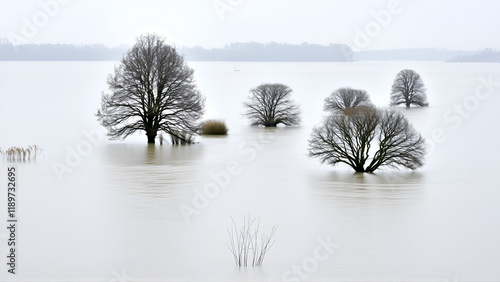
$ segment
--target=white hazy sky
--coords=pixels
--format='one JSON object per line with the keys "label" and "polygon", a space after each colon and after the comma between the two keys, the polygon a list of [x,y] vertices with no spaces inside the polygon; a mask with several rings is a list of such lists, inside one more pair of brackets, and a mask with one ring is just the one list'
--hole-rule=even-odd
{"label": "white hazy sky", "polygon": [[161,0],[0,0],[0,36],[16,42],[33,43],[105,44],[111,46],[133,43],[136,36],[142,33],[154,32],[164,36],[177,46],[189,46],[220,47],[232,42],[262,42],[301,43],[305,42],[322,44],[337,43],[346,43],[359,50],[431,47],[468,50],[491,48],[500,49],[500,0]]}

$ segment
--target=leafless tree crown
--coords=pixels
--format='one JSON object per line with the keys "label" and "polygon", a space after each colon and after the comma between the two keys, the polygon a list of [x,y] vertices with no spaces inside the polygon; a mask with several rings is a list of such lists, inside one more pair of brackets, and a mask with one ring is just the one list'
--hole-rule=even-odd
{"label": "leafless tree crown", "polygon": [[397,168],[404,168],[415,169],[422,166],[426,152],[425,141],[413,128],[401,113],[390,110],[372,109],[353,114],[351,115],[339,114],[330,116],[322,125],[315,128],[309,141],[309,156],[320,159],[322,163],[327,163],[333,165],[344,163],[350,166],[357,172],[373,172],[380,167],[387,166]]}
{"label": "leafless tree crown", "polygon": [[280,124],[288,126],[298,125],[300,122],[300,109],[290,98],[292,91],[288,86],[281,84],[263,84],[251,90],[249,100],[243,104],[247,109],[244,115],[250,119],[252,125],[262,125],[268,127],[274,127]]}
{"label": "leafless tree crown", "polygon": [[196,87],[193,76],[193,71],[185,62],[182,56],[178,54],[175,48],[166,44],[164,38],[151,34],[146,34],[138,38],[136,43],[122,59],[119,65],[115,67],[114,74],[108,77],[108,85],[111,93],[107,94],[103,93],[101,100],[101,107],[96,114],[100,123],[108,129],[108,135],[113,139],[125,138],[136,131],[145,131],[148,138],[148,143],[154,143],[157,132],[162,131],[171,135],[172,139],[181,144],[192,142],[192,136],[199,128],[198,120],[203,116],[205,99]]}
{"label": "leafless tree crown", "polygon": [[331,93],[325,100],[324,109],[326,111],[334,112],[343,111],[358,107],[371,107],[372,104],[366,91],[362,90],[355,89],[349,88],[340,88]]}
{"label": "leafless tree crown", "polygon": [[430,105],[427,101],[426,93],[426,89],[422,79],[418,73],[413,70],[406,69],[399,72],[396,77],[392,87],[391,98],[390,106],[394,106],[403,104],[409,107],[412,105],[421,106],[421,107]]}

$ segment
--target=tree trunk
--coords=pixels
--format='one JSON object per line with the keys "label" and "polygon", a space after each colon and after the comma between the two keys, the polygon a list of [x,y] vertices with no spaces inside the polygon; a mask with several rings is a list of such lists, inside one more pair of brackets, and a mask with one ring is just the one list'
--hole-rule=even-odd
{"label": "tree trunk", "polygon": [[156,130],[155,132],[147,132],[148,144],[155,144],[155,139],[157,134]]}
{"label": "tree trunk", "polygon": [[148,144],[155,144],[155,136],[149,135],[148,136]]}
{"label": "tree trunk", "polygon": [[358,166],[353,168],[356,170],[354,171],[362,173],[366,171],[365,170],[363,166]]}

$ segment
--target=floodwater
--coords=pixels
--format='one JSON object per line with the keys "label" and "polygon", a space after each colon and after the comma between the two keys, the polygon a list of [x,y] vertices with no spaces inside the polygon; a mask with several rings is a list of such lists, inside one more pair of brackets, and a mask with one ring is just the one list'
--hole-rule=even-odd
{"label": "floodwater", "polygon": [[[500,154],[497,149],[500,130],[496,116],[499,107],[500,69],[497,64],[472,64],[428,62],[278,63],[237,63],[237,73],[232,62],[192,62],[199,88],[207,98],[206,118],[224,119],[229,127],[228,137],[198,137],[199,144],[188,146],[148,146],[142,132],[123,141],[106,141],[94,116],[99,104],[101,91],[106,91],[106,76],[113,71],[114,62],[0,62],[0,148],[38,144],[45,150],[36,161],[11,163],[5,160],[0,163],[0,183],[5,186],[8,165],[16,165],[18,173],[17,213],[18,219],[17,275],[9,275],[6,263],[0,265],[0,280],[97,280],[101,281],[172,280],[230,281],[369,280],[409,280],[448,281],[500,279],[500,189],[497,165]],[[307,141],[313,127],[324,118],[323,99],[332,91],[343,86],[366,89],[375,105],[388,105],[391,84],[397,72],[410,67],[420,73],[427,87],[430,108],[401,110],[429,142],[429,151],[425,166],[415,171],[381,170],[374,174],[356,174],[344,166],[330,167],[307,157]],[[251,128],[242,116],[243,102],[251,88],[263,83],[287,83],[294,91],[293,96],[302,109],[302,125],[297,128]],[[276,225],[275,243],[267,254],[261,267],[237,268],[227,247],[231,216],[239,226],[246,214],[260,219],[261,232],[268,232]],[[0,230],[0,253],[6,262],[8,229]],[[0,211],[7,216],[7,195],[0,195]]]}

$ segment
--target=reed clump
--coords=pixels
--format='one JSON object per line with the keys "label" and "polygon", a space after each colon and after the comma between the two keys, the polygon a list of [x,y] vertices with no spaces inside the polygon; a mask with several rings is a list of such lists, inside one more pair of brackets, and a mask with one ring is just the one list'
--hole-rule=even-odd
{"label": "reed clump", "polygon": [[201,133],[204,135],[227,135],[228,129],[224,121],[218,120],[207,120],[202,123],[201,128]]}
{"label": "reed clump", "polygon": [[7,159],[7,161],[23,161],[36,160],[41,154],[43,150],[40,146],[36,145],[30,145],[26,147],[18,146],[14,146],[10,147],[4,151],[0,147],[0,155],[1,153],[3,159]]}
{"label": "reed clump", "polygon": [[259,234],[260,220],[255,218],[252,219],[248,216],[244,218],[243,226],[239,228],[236,225],[232,217],[231,218],[233,225],[231,228],[227,229],[230,241],[226,244],[233,255],[235,262],[238,267],[251,265],[254,266],[261,266],[268,251],[276,241],[272,239],[277,228],[277,226],[273,226],[269,234],[263,233]]}
{"label": "reed clump", "polygon": [[[172,145],[184,145],[193,144],[194,142],[194,135],[190,133],[182,132],[183,133],[170,134]],[[160,142],[163,143],[163,141]]]}

